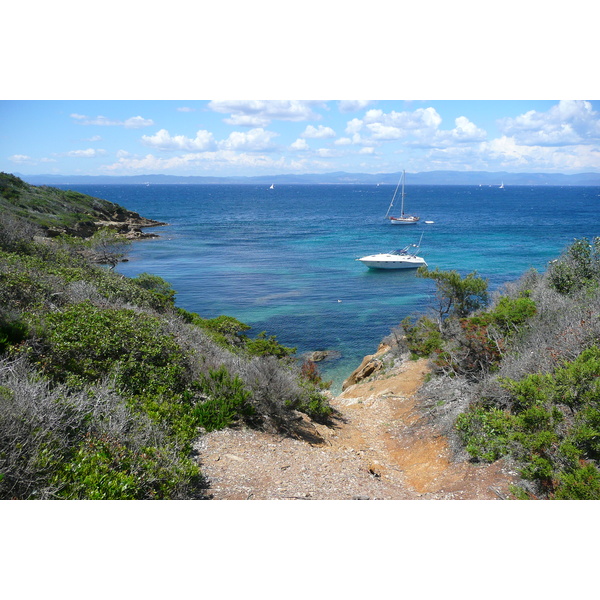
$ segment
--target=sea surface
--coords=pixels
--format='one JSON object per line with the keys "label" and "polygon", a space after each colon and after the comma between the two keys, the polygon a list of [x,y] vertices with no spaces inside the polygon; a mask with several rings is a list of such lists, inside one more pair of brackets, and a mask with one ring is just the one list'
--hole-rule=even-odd
{"label": "sea surface", "polygon": [[392,250],[421,240],[420,254],[431,268],[454,269],[464,274],[474,271],[488,280],[493,291],[532,268],[541,271],[576,238],[600,236],[600,187],[406,186],[405,212],[422,217],[418,225],[394,226],[384,219],[395,185],[277,185],[273,190],[263,185],[80,185],[60,186],[118,203],[149,218],[167,222],[169,226],[148,230],[160,235],[158,239],[136,242],[130,247],[129,260],[116,268],[128,277],[147,272],[164,277],[177,292],[176,304],[207,318],[228,314],[251,326],[250,336],[265,331],[286,346],[297,347],[297,355],[314,350],[333,350],[341,353],[341,358],[318,363],[324,379],[333,380],[333,391],[339,391],[342,382],[367,354],[375,352],[380,341],[408,315],[424,314],[432,302],[433,282],[415,277],[415,271],[371,271],[356,260],[360,256]]}

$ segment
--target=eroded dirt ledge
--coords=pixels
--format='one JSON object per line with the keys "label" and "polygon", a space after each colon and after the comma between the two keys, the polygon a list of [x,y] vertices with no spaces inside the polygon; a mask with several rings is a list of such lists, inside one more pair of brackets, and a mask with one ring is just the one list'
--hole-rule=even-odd
{"label": "eroded dirt ledge", "polygon": [[[209,483],[208,496],[214,499],[302,499],[306,500],[383,499],[463,499],[496,500],[510,497],[509,487],[516,475],[501,461],[488,465],[454,460],[446,437],[429,422],[415,395],[428,371],[427,362],[406,360],[390,370],[381,371],[372,378],[349,385],[330,402],[337,412],[330,428],[303,418],[303,436],[297,439],[244,429],[227,429],[204,435],[197,444],[202,473]],[[377,354],[366,358],[361,366],[384,355],[387,349],[382,348]]]}

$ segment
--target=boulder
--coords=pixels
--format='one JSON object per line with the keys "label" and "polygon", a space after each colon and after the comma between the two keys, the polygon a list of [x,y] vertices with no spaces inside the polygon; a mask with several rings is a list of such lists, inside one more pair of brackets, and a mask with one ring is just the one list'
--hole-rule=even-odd
{"label": "boulder", "polygon": [[341,353],[339,351],[331,350],[324,350],[322,351],[316,351],[310,352],[304,355],[304,357],[307,361],[316,362],[320,362],[326,360],[330,360],[337,359],[341,357]]}
{"label": "boulder", "polygon": [[382,358],[391,348],[387,345],[382,343],[375,354],[366,356],[363,359],[360,365],[342,384],[342,391],[346,390],[347,388],[360,382],[366,379],[383,368],[384,364]]}

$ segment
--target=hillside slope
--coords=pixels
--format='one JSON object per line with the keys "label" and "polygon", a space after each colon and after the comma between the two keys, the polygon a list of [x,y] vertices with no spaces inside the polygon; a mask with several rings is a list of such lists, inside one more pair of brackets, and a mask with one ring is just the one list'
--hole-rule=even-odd
{"label": "hillside slope", "polygon": [[90,256],[88,240],[64,235],[49,239],[38,234],[56,228],[83,234],[78,215],[102,234],[102,219],[138,218],[114,205],[49,189],[33,189],[10,177],[4,177],[3,202],[10,210],[0,211],[0,499],[193,499],[202,497],[202,474],[194,460],[193,444],[202,433],[234,425],[289,434],[295,430],[300,414],[325,421],[331,412],[317,375],[294,358],[294,349],[285,347],[264,332],[253,339],[243,334],[250,327],[228,316],[208,319],[175,306],[175,292],[164,279],[145,273],[130,279],[97,264],[96,256]]}
{"label": "hillside slope", "polygon": [[88,237],[103,227],[110,227],[121,233],[129,234],[133,237],[142,237],[141,228],[160,226],[166,224],[142,217],[136,212],[130,211],[115,203],[73,191],[44,186],[40,187],[30,185],[19,178],[7,173],[0,173],[0,210],[4,216],[13,216],[24,220],[38,227],[47,235],[52,237],[62,233],[82,237]]}

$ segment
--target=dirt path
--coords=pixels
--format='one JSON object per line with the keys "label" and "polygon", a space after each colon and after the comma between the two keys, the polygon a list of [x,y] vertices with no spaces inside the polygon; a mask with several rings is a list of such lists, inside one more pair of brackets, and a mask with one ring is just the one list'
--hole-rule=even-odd
{"label": "dirt path", "polygon": [[355,384],[330,401],[338,413],[331,428],[304,420],[305,439],[291,439],[256,431],[227,429],[202,436],[198,444],[199,458],[203,474],[210,483],[209,495],[215,499],[497,499],[509,497],[508,489],[512,475],[502,462],[484,465],[452,461],[446,438],[426,423],[413,398],[427,372],[426,360],[405,362],[387,377]]}

